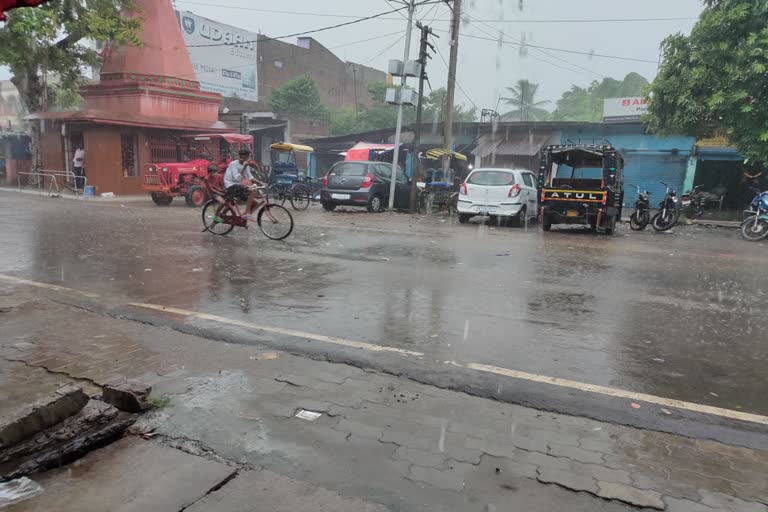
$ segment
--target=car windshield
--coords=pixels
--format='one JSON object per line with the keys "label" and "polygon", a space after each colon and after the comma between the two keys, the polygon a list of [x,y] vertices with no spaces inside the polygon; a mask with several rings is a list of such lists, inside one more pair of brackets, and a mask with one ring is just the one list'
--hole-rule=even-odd
{"label": "car windshield", "polygon": [[367,172],[367,168],[366,164],[356,163],[341,163],[333,167],[331,171],[331,175],[344,176],[364,176]]}
{"label": "car windshield", "polygon": [[584,167],[578,166],[574,168],[567,164],[560,164],[557,169],[556,178],[565,179],[602,179],[603,175],[603,170],[599,167]]}
{"label": "car windshield", "polygon": [[496,186],[515,185],[515,178],[513,172],[490,170],[479,170],[474,172],[468,177],[467,182],[468,184],[488,186]]}

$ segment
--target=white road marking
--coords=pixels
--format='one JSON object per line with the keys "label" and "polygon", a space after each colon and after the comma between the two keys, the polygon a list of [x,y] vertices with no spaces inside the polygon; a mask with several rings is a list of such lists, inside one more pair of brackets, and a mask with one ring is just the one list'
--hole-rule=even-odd
{"label": "white road marking", "polygon": [[[489,365],[474,363],[463,364],[452,361],[444,361],[444,364],[540,383],[592,393],[626,399],[630,401],[640,401],[668,407],[753,423],[768,425],[768,417],[734,410],[721,408],[598,385],[518,371]],[[252,323],[209,314],[152,304],[131,303],[130,306],[154,310],[261,330],[269,332],[367,350],[374,352],[391,352],[407,356],[424,357],[423,353],[335,337]],[[69,293],[75,293],[91,298],[98,298],[99,295],[65,287],[18,278],[0,274],[0,280],[40,288]]]}
{"label": "white road marking", "polygon": [[467,368],[539,383],[543,383],[582,391],[649,403],[718,416],[727,418],[768,425],[768,417],[732,410],[661,397],[603,386],[578,382],[566,379],[545,376],[482,364],[471,363],[466,365]]}
{"label": "white road marking", "polygon": [[0,280],[8,282],[40,288],[70,293],[76,293],[91,298],[98,298],[99,295],[92,293],[73,289],[47,283],[37,282],[0,274]]}
{"label": "white road marking", "polygon": [[154,304],[130,303],[129,306],[171,313],[179,315],[244,327],[300,338],[308,339],[377,352],[392,352],[407,356],[422,357],[423,353],[368,343],[330,336],[259,324],[229,318],[221,316],[168,307]]}

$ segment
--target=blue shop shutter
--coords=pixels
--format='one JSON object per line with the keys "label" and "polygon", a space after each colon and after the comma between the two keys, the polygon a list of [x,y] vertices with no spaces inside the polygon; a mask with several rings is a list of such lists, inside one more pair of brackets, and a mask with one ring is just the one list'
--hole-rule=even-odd
{"label": "blue shop shutter", "polygon": [[666,188],[660,182],[665,182],[678,192],[679,197],[684,191],[680,190],[683,185],[687,164],[687,157],[669,154],[645,154],[628,151],[622,153],[625,160],[624,175],[625,190],[624,207],[632,207],[637,197],[636,189],[630,185],[637,185],[651,193],[650,198],[652,208],[656,208],[664,196]]}

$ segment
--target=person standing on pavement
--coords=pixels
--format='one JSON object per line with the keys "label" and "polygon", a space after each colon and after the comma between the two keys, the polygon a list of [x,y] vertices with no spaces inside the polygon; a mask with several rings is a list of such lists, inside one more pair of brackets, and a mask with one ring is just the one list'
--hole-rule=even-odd
{"label": "person standing on pavement", "polygon": [[83,145],[79,144],[76,149],[74,153],[73,162],[74,184],[76,189],[79,190],[83,189],[85,172],[84,170],[85,152]]}

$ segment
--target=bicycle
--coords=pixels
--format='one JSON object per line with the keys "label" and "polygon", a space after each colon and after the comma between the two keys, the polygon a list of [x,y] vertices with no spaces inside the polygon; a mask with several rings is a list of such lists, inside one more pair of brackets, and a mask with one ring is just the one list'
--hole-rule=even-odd
{"label": "bicycle", "polygon": [[[207,201],[203,207],[202,218],[204,230],[216,235],[223,236],[228,234],[236,227],[248,228],[248,221],[242,218],[242,214],[235,198],[225,196],[225,202],[223,206],[214,199]],[[268,197],[263,197],[251,215],[256,215],[258,227],[266,237],[273,240],[283,240],[291,234],[294,228],[294,220],[289,211],[283,206],[270,202]],[[256,191],[262,192],[265,187],[256,187]]]}
{"label": "bicycle", "polygon": [[310,205],[312,201],[312,195],[310,185],[303,181],[299,181],[293,184],[288,184],[274,183],[269,186],[266,191],[266,196],[274,198],[274,204],[284,205],[286,200],[290,202],[293,209],[298,211],[307,209]]}

